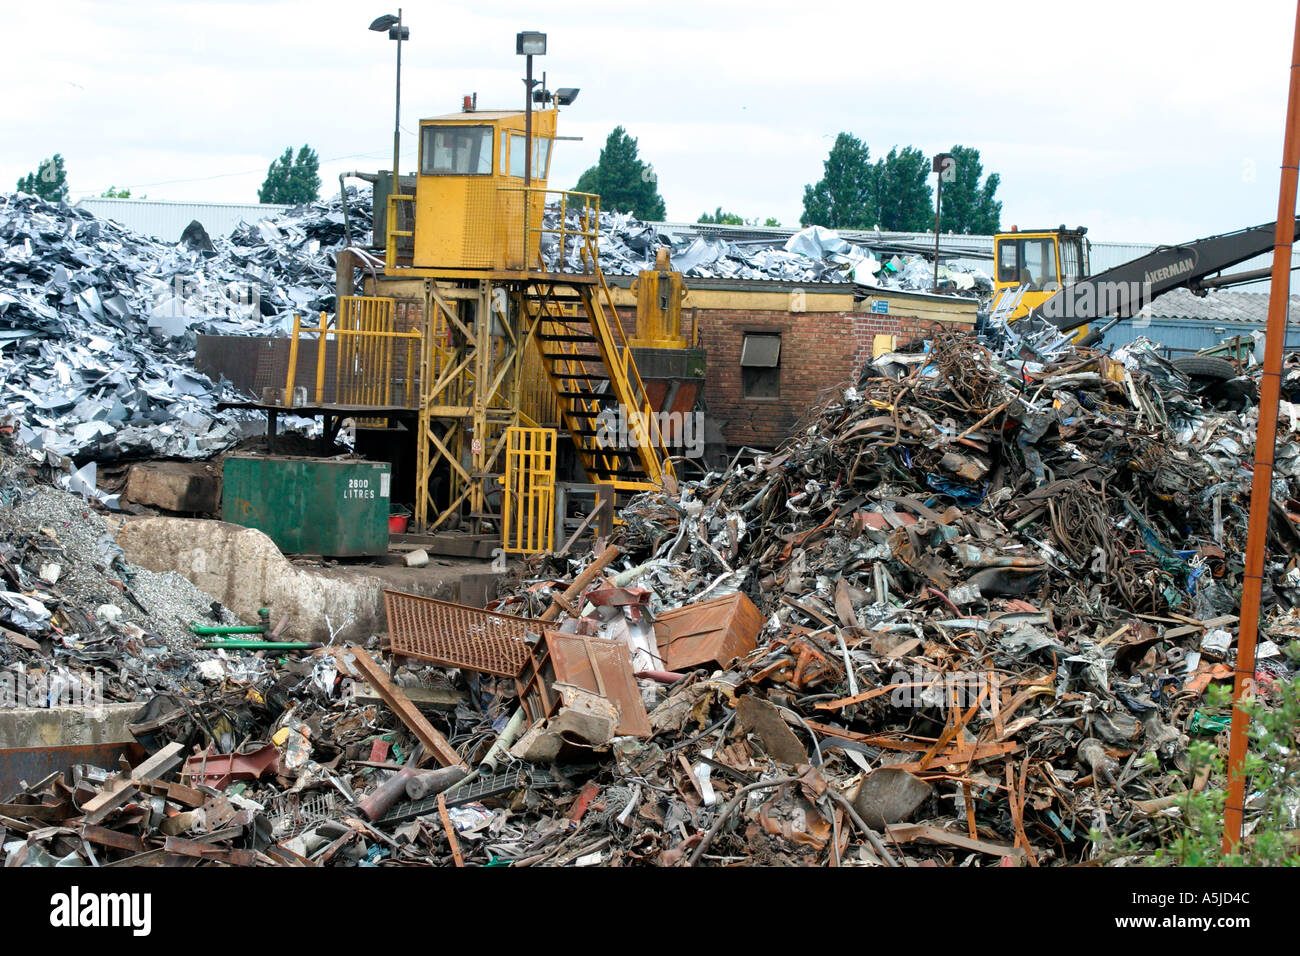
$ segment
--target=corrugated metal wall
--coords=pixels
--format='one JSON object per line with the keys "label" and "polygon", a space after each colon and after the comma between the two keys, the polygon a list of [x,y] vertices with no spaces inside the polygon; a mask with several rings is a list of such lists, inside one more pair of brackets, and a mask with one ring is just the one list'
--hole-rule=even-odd
{"label": "corrugated metal wall", "polygon": [[169,242],[176,242],[191,221],[198,220],[211,237],[227,236],[242,222],[253,223],[276,215],[292,207],[278,204],[229,204],[127,199],[87,198],[75,204],[99,217],[114,220],[136,232]]}
{"label": "corrugated metal wall", "polygon": [[[1142,336],[1160,344],[1176,353],[1196,351],[1213,346],[1236,335],[1248,335],[1254,330],[1263,330],[1263,323],[1241,322],[1219,323],[1197,319],[1157,318],[1145,327],[1136,327],[1130,322],[1122,322],[1105,334],[1104,347],[1117,346],[1131,342]],[[1300,350],[1300,328],[1293,325],[1287,329],[1286,346],[1287,350]]]}

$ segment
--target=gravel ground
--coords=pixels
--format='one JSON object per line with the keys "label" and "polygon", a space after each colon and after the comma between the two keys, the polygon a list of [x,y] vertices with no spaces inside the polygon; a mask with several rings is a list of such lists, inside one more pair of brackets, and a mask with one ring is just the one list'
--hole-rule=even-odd
{"label": "gravel ground", "polygon": [[[62,572],[55,587],[85,611],[93,612],[99,605],[112,604],[122,611],[121,618],[161,637],[176,652],[192,650],[195,640],[186,627],[190,621],[205,619],[215,599],[175,572],[157,573],[127,563],[111,540],[122,518],[100,515],[81,497],[45,484],[18,488],[18,498],[9,511],[0,515],[0,521],[10,526],[10,536],[27,534],[39,538],[42,527],[53,533],[43,560],[62,565]],[[124,583],[146,611],[142,611],[114,582]],[[29,557],[28,566],[39,563]]]}

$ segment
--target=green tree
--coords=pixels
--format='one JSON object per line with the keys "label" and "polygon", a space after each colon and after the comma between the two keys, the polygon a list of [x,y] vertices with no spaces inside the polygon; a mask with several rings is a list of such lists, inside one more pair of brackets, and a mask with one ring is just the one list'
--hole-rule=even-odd
{"label": "green tree", "polygon": [[746,224],[746,220],[742,217],[733,213],[724,212],[719,205],[714,213],[705,213],[700,216],[696,223],[705,224],[713,224],[742,225]]}
{"label": "green tree", "polygon": [[779,228],[781,225],[780,221],[774,217],[768,217],[763,224],[766,227]]}
{"label": "green tree", "polygon": [[994,198],[1000,182],[1000,174],[990,173],[981,184],[983,170],[978,149],[955,145],[951,149],[952,163],[943,174],[941,229],[948,233],[986,235],[996,233],[1000,228],[1000,214],[1002,203]]}
{"label": "green tree", "polygon": [[846,132],[840,132],[824,163],[824,175],[817,184],[805,186],[801,226],[820,225],[832,228],[871,229],[878,222],[877,169],[870,164],[868,147],[856,137]]}
{"label": "green tree", "polygon": [[641,160],[638,154],[638,141],[630,136],[622,126],[618,126],[609,135],[596,165],[586,170],[580,177],[574,191],[594,193],[600,196],[602,210],[628,212],[642,220],[661,221],[666,217],[665,202],[657,190],[657,178],[652,167]]}
{"label": "green tree", "polygon": [[114,186],[110,186],[109,188],[101,193],[101,198],[113,198],[126,199],[131,197],[131,190],[128,188],[118,189]]}
{"label": "green tree", "polygon": [[876,165],[877,195],[879,214],[877,221],[882,229],[892,231],[921,231],[933,228],[934,216],[933,192],[928,180],[931,170],[930,158],[914,147],[908,146],[901,149],[895,146]]}
{"label": "green tree", "polygon": [[31,173],[17,181],[17,191],[35,195],[47,201],[54,202],[65,200],[68,195],[67,180],[63,157],[57,153],[53,157],[43,160],[37,172]]}
{"label": "green tree", "polygon": [[307,145],[303,145],[295,158],[291,147],[287,147],[282,155],[270,164],[266,178],[258,193],[260,203],[295,204],[313,201],[318,198],[321,182],[319,175],[319,161],[316,152]]}

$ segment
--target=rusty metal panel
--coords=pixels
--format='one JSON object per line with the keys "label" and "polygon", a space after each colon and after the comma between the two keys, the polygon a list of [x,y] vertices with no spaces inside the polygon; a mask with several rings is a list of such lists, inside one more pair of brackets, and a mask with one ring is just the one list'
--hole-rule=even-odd
{"label": "rusty metal panel", "polygon": [[650,736],[652,731],[632,669],[628,648],[625,642],[596,637],[549,631],[544,635],[549,649],[555,684],[569,684],[605,698],[618,708],[620,717],[615,731],[621,735]]}
{"label": "rusty metal panel", "polygon": [[655,622],[656,639],[669,671],[679,671],[710,663],[725,669],[754,649],[763,624],[762,614],[744,593],[737,593],[686,606],[660,615]]}
{"label": "rusty metal panel", "polygon": [[503,677],[517,677],[529,657],[528,633],[537,633],[538,623],[530,619],[501,614],[386,589],[384,596],[392,653],[448,666],[459,667]]}
{"label": "rusty metal panel", "polygon": [[22,780],[32,784],[57,771],[67,776],[67,770],[75,764],[88,764],[112,769],[123,755],[134,764],[145,756],[145,751],[135,741],[81,745],[23,748],[0,750],[0,800],[20,788]]}

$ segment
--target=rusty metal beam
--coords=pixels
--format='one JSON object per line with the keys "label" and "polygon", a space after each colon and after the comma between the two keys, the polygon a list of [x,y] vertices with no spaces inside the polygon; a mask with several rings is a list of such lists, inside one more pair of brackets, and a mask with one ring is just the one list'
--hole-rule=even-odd
{"label": "rusty metal beam", "polygon": [[392,682],[384,668],[377,663],[361,647],[351,647],[350,652],[358,669],[376,692],[424,746],[426,753],[430,754],[443,766],[466,766],[464,761],[441,733],[420,712],[401,689]]}
{"label": "rusty metal beam", "polygon": [[1286,332],[1298,173],[1300,169],[1300,4],[1297,4],[1287,109],[1264,358],[1260,394],[1239,629],[1228,759],[1228,794],[1225,802],[1223,852],[1234,852],[1240,844],[1245,804],[1245,763],[1249,717],[1241,706],[1254,690],[1254,672],[1269,519],[1283,355]]}

